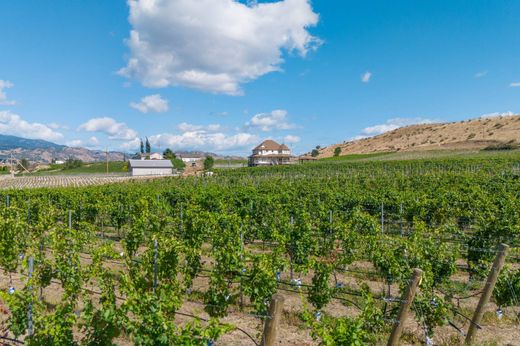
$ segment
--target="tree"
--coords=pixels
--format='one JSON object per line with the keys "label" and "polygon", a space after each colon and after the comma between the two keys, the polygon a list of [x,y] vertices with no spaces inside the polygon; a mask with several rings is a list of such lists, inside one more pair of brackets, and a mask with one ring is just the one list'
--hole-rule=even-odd
{"label": "tree", "polygon": [[167,148],[163,153],[164,160],[165,159],[170,159],[168,160],[176,159],[176,156],[174,152],[169,148]]}
{"label": "tree", "polygon": [[146,145],[145,143],[146,149],[146,153],[149,153],[147,154],[151,153],[151,146],[148,138],[146,136]]}
{"label": "tree", "polygon": [[82,161],[78,159],[74,159],[73,157],[69,157],[65,162],[64,166],[63,166],[62,170],[66,170],[76,168],[82,167],[83,163]]}
{"label": "tree", "polygon": [[214,158],[208,155],[204,161],[204,170],[208,171],[212,169],[214,164]]}
{"label": "tree", "polygon": [[317,157],[319,155],[319,151],[317,149],[313,149],[311,153],[312,158],[313,157]]}
{"label": "tree", "polygon": [[144,154],[144,145],[142,139],[140,141],[140,153],[143,154]]}
{"label": "tree", "polygon": [[341,147],[336,147],[334,151],[334,156],[336,157],[340,156],[340,155],[342,151]]}
{"label": "tree", "polygon": [[25,158],[23,158],[19,163],[17,169],[21,171],[28,171],[29,169],[29,161]]}

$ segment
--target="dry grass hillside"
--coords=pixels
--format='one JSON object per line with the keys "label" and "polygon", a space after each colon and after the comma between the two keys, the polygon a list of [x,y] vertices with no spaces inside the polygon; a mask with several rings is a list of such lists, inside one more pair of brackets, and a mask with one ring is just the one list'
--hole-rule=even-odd
{"label": "dry grass hillside", "polygon": [[502,117],[482,118],[450,123],[429,124],[406,126],[374,137],[331,145],[320,150],[320,158],[332,157],[336,147],[342,148],[341,156],[351,154],[362,154],[379,152],[449,150],[477,150],[495,147],[515,147],[520,146],[520,115]]}

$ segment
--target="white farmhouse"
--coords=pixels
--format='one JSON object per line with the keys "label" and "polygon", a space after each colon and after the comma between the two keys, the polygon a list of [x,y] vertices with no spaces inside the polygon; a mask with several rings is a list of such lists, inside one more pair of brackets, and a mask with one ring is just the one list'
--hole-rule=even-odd
{"label": "white farmhouse", "polygon": [[172,175],[173,171],[173,163],[169,160],[129,160],[129,171],[132,176],[163,176]]}
{"label": "white farmhouse", "polygon": [[250,167],[257,166],[261,166],[280,165],[289,164],[291,157],[291,152],[289,148],[284,144],[279,144],[272,140],[266,140],[252,150],[252,155],[248,159],[248,164]]}
{"label": "white farmhouse", "polygon": [[142,153],[141,155],[140,153],[141,160],[147,160],[145,159],[154,160],[163,160],[164,158],[162,154],[160,153]]}
{"label": "white farmhouse", "polygon": [[185,163],[192,163],[200,161],[204,159],[205,157],[205,156],[197,154],[183,154],[177,156]]}

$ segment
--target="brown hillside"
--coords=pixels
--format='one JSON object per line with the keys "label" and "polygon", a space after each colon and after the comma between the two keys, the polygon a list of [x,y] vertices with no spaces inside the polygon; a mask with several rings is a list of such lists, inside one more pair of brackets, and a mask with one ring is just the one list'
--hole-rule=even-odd
{"label": "brown hillside", "polygon": [[378,152],[413,151],[446,150],[479,150],[493,145],[506,144],[520,145],[520,115],[475,119],[451,123],[430,124],[406,126],[374,137],[331,145],[320,150],[320,159],[333,156],[334,149],[339,146],[342,150],[341,155],[356,154],[362,154]]}

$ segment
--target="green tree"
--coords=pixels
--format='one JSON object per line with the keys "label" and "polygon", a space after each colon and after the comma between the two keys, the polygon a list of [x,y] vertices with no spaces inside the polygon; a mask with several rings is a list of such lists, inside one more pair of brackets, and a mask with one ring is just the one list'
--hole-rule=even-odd
{"label": "green tree", "polygon": [[148,138],[146,136],[146,144],[145,142],[146,149],[146,153],[151,153],[151,146]]}
{"label": "green tree", "polygon": [[18,170],[23,171],[29,170],[29,161],[25,158],[24,158],[18,163],[17,168]]}
{"label": "green tree", "polygon": [[140,141],[140,153],[143,154],[144,154],[144,145],[142,139]]}
{"label": "green tree", "polygon": [[208,171],[212,169],[214,164],[214,158],[208,155],[204,161],[204,170]]}
{"label": "green tree", "polygon": [[169,148],[167,148],[163,153],[164,160],[165,159],[170,159],[168,160],[176,159],[176,156],[174,152]]}
{"label": "green tree", "polygon": [[311,153],[312,158],[313,157],[317,157],[319,154],[319,153],[318,149],[313,149]]}
{"label": "green tree", "polygon": [[334,151],[334,156],[336,157],[340,156],[342,150],[341,147],[336,147]]}

